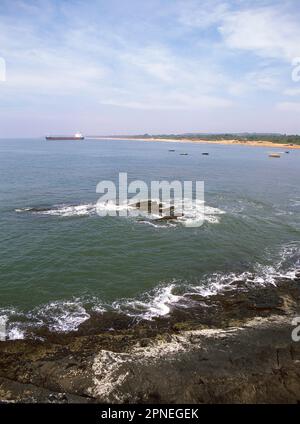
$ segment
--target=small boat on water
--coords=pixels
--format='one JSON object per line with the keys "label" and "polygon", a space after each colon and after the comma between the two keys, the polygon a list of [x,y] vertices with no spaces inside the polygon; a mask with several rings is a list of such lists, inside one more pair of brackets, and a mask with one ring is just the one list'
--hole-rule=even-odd
{"label": "small boat on water", "polygon": [[46,140],[64,140],[62,141],[69,140],[73,140],[77,141],[84,140],[84,136],[80,133],[76,133],[75,135],[71,136],[45,136]]}
{"label": "small boat on water", "polygon": [[189,154],[187,153],[182,153],[179,155],[186,156]]}
{"label": "small boat on water", "polygon": [[272,153],[268,155],[270,156],[268,157],[273,158],[281,158],[281,155],[278,153]]}
{"label": "small boat on water", "polygon": [[203,152],[202,155],[208,156],[210,154],[207,152]]}

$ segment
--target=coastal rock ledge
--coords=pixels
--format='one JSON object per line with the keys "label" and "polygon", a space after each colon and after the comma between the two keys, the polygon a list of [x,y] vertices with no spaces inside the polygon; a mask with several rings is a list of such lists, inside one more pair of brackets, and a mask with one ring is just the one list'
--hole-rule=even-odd
{"label": "coastal rock ledge", "polygon": [[[170,320],[167,326],[163,320],[151,324],[141,323],[133,328],[117,329],[113,332],[103,331],[99,334],[83,332],[65,335],[50,335],[42,341],[37,339],[0,342],[0,401],[4,402],[107,403],[300,403],[300,342],[292,341],[293,320],[299,313],[299,287],[295,283],[294,289],[278,295],[283,301],[279,304],[277,298],[273,300],[274,307],[256,309],[255,316],[236,319],[236,311],[231,300],[231,321],[222,326],[208,326],[200,323],[201,319],[174,324]],[[235,307],[241,308],[241,299],[237,297]],[[226,317],[228,318],[228,295],[226,295]],[[248,297],[248,301],[254,298],[252,292]],[[246,307],[252,311],[251,303]]]}

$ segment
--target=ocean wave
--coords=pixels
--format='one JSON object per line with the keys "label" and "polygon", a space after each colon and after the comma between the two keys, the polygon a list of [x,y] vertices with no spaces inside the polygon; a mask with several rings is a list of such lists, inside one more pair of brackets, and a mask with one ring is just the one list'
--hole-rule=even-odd
{"label": "ocean wave", "polygon": [[[158,285],[157,287],[134,298],[123,298],[110,303],[105,303],[95,297],[75,298],[70,300],[51,302],[36,308],[29,312],[24,313],[11,308],[0,309],[0,329],[6,328],[6,338],[13,340],[25,338],[28,330],[43,327],[47,327],[50,331],[64,333],[78,330],[79,326],[90,318],[93,313],[101,314],[111,311],[141,320],[152,320],[157,317],[169,316],[173,308],[188,308],[194,303],[193,296],[195,295],[207,298],[229,290],[246,290],[256,287],[266,287],[270,285],[276,286],[281,279],[295,280],[296,271],[300,269],[300,243],[296,241],[285,245],[278,251],[277,259],[268,264],[255,263],[248,271],[224,273],[219,272],[203,275],[199,281],[191,282],[173,279],[173,281]],[[266,261],[271,262],[271,252],[269,257],[266,251]]]}
{"label": "ocean wave", "polygon": [[66,333],[72,331],[76,331],[83,322],[90,318],[90,315],[83,304],[82,300],[78,299],[75,299],[71,301],[57,301],[35,308],[31,311],[27,312],[21,312],[14,309],[0,309],[0,330],[2,327],[2,334],[0,331],[0,336],[10,340],[24,339],[29,331],[43,327],[47,327],[50,331],[60,333]]}
{"label": "ocean wave", "polygon": [[290,199],[290,205],[293,207],[299,207],[300,205],[300,198],[296,198],[294,199]]}
{"label": "ocean wave", "polygon": [[152,292],[146,293],[139,299],[123,299],[119,301],[113,302],[112,306],[114,310],[121,312],[128,316],[135,317],[147,320],[150,320],[156,317],[168,315],[170,313],[172,305],[175,305],[179,303],[182,297],[173,293],[176,288],[176,284],[171,284],[153,290]]}
{"label": "ocean wave", "polygon": [[[97,214],[101,216],[117,216],[137,219],[138,223],[152,226],[156,228],[174,227],[178,225],[182,225],[188,227],[200,225],[205,222],[215,224],[220,223],[220,216],[226,212],[218,208],[207,205],[202,201],[184,200],[176,201],[171,205],[167,204],[163,204],[163,210],[166,211],[161,214],[152,212],[147,209],[141,207],[137,207],[133,204],[117,204],[111,201],[102,202],[95,204],[91,203],[75,205],[68,205],[64,204],[51,207],[27,207],[14,209],[18,213],[30,213],[45,216],[53,216],[65,218],[72,217],[94,216]],[[162,204],[159,200],[150,200],[140,201],[141,204],[150,202],[157,205]],[[168,214],[172,217],[169,220]]]}
{"label": "ocean wave", "polygon": [[33,214],[41,215],[56,216],[64,217],[83,216],[88,216],[95,213],[95,205],[91,204],[70,205],[66,205],[62,204],[64,205],[59,205],[51,207],[27,207],[23,208],[15,209],[15,212],[20,213],[29,212]]}
{"label": "ocean wave", "polygon": [[16,310],[12,308],[3,308],[1,309],[0,310],[0,341],[5,339],[12,340],[20,340],[25,338],[25,332],[21,329],[22,324],[19,322],[11,321],[14,316],[18,315],[18,314]]}
{"label": "ocean wave", "polygon": [[85,308],[80,299],[75,299],[72,301],[60,301],[52,302],[48,304],[36,309],[30,314],[32,321],[36,324],[42,325],[46,325],[51,331],[60,332],[64,332],[75,331],[79,326],[83,322],[90,318],[90,315]]}

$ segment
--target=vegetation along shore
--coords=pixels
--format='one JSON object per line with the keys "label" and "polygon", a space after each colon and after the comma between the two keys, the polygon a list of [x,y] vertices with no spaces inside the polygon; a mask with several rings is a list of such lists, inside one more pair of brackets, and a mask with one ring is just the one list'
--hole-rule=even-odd
{"label": "vegetation along shore", "polygon": [[252,133],[234,134],[204,134],[192,133],[190,134],[149,135],[151,134],[135,135],[98,136],[96,135],[87,137],[89,138],[104,139],[131,140],[150,141],[171,142],[194,143],[204,143],[230,145],[242,145],[260,147],[264,147],[296,149],[300,148],[300,135],[270,134],[266,133],[262,134],[257,133],[253,134]]}

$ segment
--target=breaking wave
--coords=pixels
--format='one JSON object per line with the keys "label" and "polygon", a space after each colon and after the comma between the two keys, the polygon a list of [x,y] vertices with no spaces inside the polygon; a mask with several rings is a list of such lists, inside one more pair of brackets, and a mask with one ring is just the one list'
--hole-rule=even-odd
{"label": "breaking wave", "polygon": [[71,205],[66,205],[62,204],[64,205],[59,205],[47,208],[48,207],[30,207],[15,209],[15,212],[19,213],[26,212],[39,215],[58,216],[62,217],[83,216],[87,216],[91,215],[95,213],[95,205],[91,204]]}
{"label": "breaking wave", "polygon": [[[173,227],[179,224],[187,227],[200,225],[205,222],[213,224],[219,223],[221,215],[226,214],[223,210],[207,205],[202,201],[189,201],[185,200],[184,205],[182,201],[175,201],[172,206],[165,204],[163,205],[164,211],[170,211],[161,214],[149,211],[142,207],[137,207],[132,204],[117,204],[110,201],[94,204],[93,203],[74,205],[55,205],[52,207],[29,207],[14,209],[18,213],[29,213],[42,216],[52,216],[65,218],[72,217],[97,216],[117,216],[131,218],[135,218],[138,223],[150,225],[155,228],[162,228],[166,226]],[[152,204],[162,204],[155,200],[140,202],[141,203],[152,202]],[[174,216],[173,208],[179,213]]]}
{"label": "breaking wave", "polygon": [[0,309],[0,340],[1,338],[1,329],[6,328],[6,338],[13,340],[25,338],[28,330],[41,327],[46,327],[51,331],[61,333],[76,331],[81,324],[90,318],[93,313],[101,314],[111,311],[141,320],[152,320],[156,317],[168,316],[174,308],[189,308],[193,303],[191,296],[196,295],[206,298],[228,290],[247,290],[254,287],[265,287],[271,284],[276,286],[280,279],[294,280],[300,268],[300,245],[296,242],[285,246],[280,250],[277,261],[271,265],[256,264],[251,271],[247,271],[240,273],[216,273],[204,275],[200,281],[192,283],[185,281],[179,281],[175,279],[169,283],[160,285],[154,289],[135,298],[126,298],[115,301],[110,304],[102,302],[96,298],[76,298],[71,300],[51,302],[26,313],[19,312],[12,308]]}
{"label": "breaking wave", "polygon": [[146,293],[139,299],[124,299],[117,301],[112,304],[113,309],[125,314],[128,316],[135,317],[147,320],[150,320],[156,317],[168,315],[171,311],[171,307],[179,303],[181,299],[181,296],[174,293],[176,290],[176,283],[165,286],[157,288],[150,292]]}

